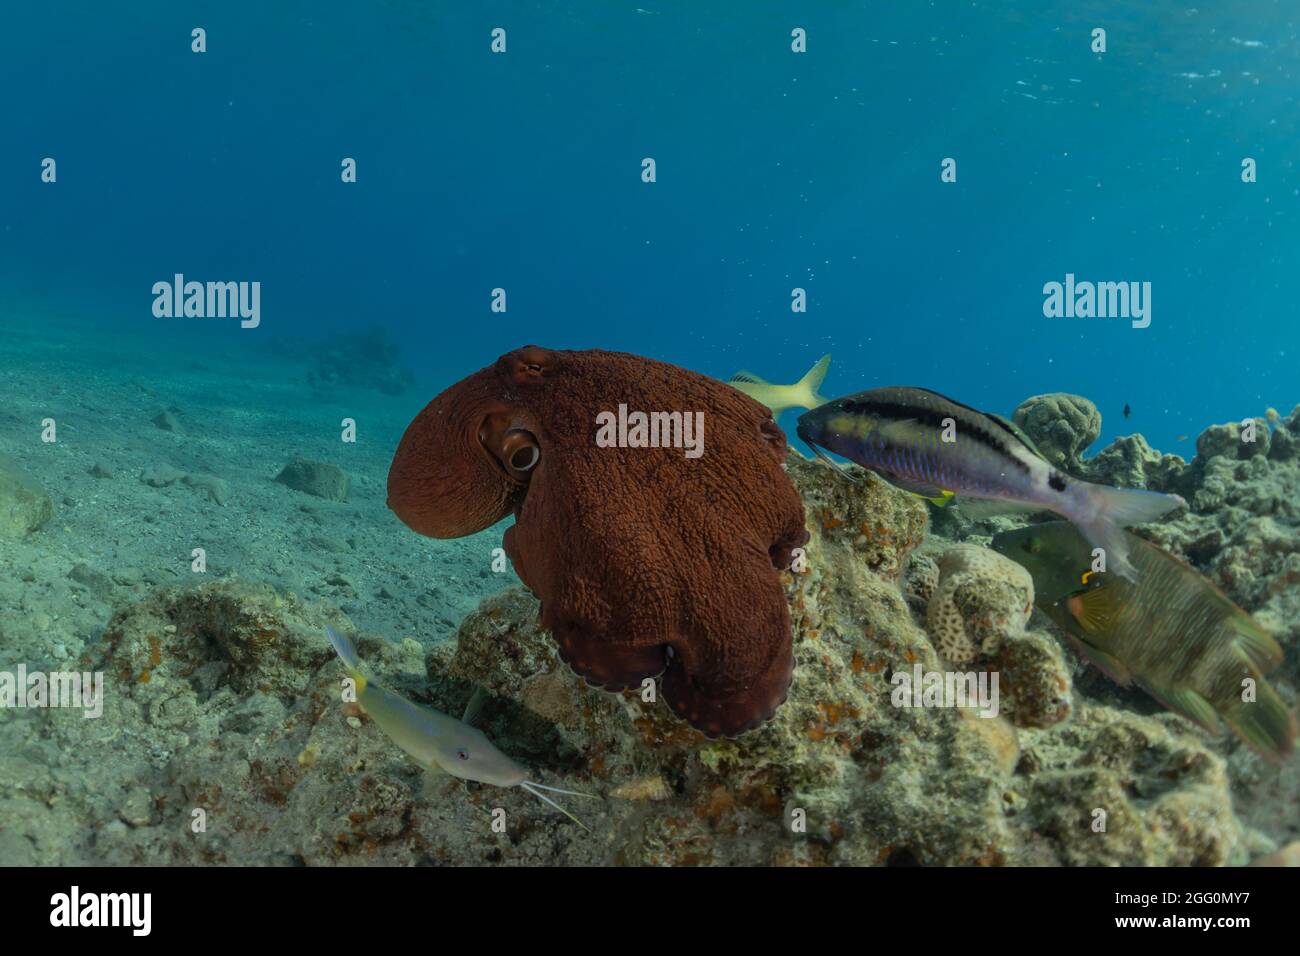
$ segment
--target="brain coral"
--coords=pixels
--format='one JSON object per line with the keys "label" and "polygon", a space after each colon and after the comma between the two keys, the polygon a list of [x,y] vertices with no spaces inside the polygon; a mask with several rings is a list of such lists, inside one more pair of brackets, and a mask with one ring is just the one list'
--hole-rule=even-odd
{"label": "brain coral", "polygon": [[1020,633],[1032,612],[1034,591],[1032,578],[1022,566],[992,551],[975,545],[963,544],[947,550],[939,561],[939,580],[926,612],[927,630],[943,658],[950,664],[968,664],[982,654],[995,653],[1006,635]]}
{"label": "brain coral", "polygon": [[1030,397],[1014,410],[1013,419],[1031,437],[1038,449],[1048,461],[1068,471],[1077,471],[1081,466],[1081,454],[1100,435],[1102,419],[1095,405],[1085,397],[1064,393],[1055,393]]}

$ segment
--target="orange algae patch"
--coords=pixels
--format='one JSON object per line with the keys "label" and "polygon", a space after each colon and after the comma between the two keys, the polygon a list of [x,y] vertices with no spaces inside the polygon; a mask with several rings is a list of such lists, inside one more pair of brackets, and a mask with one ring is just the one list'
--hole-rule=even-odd
{"label": "orange algae patch", "polygon": [[147,637],[150,649],[146,664],[136,681],[140,683],[149,683],[152,675],[152,670],[158,667],[162,661],[161,640],[155,635],[150,633]]}
{"label": "orange algae patch", "polygon": [[652,719],[644,716],[634,720],[633,724],[646,744],[656,746],[695,746],[706,740],[705,736],[683,721],[676,721],[670,726],[660,726]]}
{"label": "orange algae patch", "polygon": [[819,702],[817,706],[823,718],[809,725],[808,734],[810,739],[817,743],[830,738],[848,748],[851,744],[851,737],[842,732],[838,732],[831,729],[847,717],[857,719],[860,715],[860,709],[849,705]]}
{"label": "orange algae patch", "polygon": [[697,815],[715,824],[724,814],[728,814],[734,811],[736,807],[735,797],[724,787],[720,785],[712,790],[705,801],[699,805],[696,811]]}
{"label": "orange algae patch", "polygon": [[839,722],[840,718],[840,710],[837,705],[822,702],[817,705],[822,712],[826,719],[832,725]]}

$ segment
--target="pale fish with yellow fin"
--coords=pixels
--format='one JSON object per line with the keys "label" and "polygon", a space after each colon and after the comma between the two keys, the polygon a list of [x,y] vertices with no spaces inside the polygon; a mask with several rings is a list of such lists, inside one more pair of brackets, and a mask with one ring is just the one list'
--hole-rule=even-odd
{"label": "pale fish with yellow fin", "polygon": [[826,354],[799,381],[790,385],[782,385],[770,383],[748,371],[737,372],[729,381],[730,385],[767,407],[775,419],[783,412],[792,408],[814,409],[827,401],[817,393],[829,368],[831,354]]}
{"label": "pale fish with yellow fin", "polygon": [[1082,654],[1121,686],[1136,684],[1173,711],[1211,732],[1220,731],[1220,716],[1249,747],[1275,761],[1292,752],[1297,731],[1296,716],[1264,678],[1282,662],[1283,652],[1275,640],[1255,620],[1195,570],[1148,542],[1127,532],[1129,558],[1141,574],[1136,584],[1111,573],[1091,573],[1092,545],[1068,522],[1051,522],[995,534],[991,547],[1025,567],[1034,579],[1036,605],[1071,637]]}
{"label": "pale fish with yellow fin", "polygon": [[362,675],[355,646],[350,639],[327,627],[330,642],[355,685],[357,703],[391,740],[426,770],[440,769],[457,778],[504,787],[519,787],[564,814],[584,829],[589,829],[580,820],[540,791],[577,796],[593,795],[547,786],[529,779],[527,770],[498,749],[474,723],[483,698],[481,690],[473,694],[461,721],[428,707],[418,705]]}

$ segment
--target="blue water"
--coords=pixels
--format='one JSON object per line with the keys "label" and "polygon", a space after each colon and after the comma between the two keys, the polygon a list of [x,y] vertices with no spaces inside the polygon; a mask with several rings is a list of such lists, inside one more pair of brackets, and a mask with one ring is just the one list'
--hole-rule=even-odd
{"label": "blue water", "polygon": [[[1096,400],[1106,418],[1102,441],[1133,430],[1184,456],[1202,426],[1300,402],[1300,331],[1292,286],[1300,272],[1297,6],[1286,2],[1101,4],[1095,2],[730,4],[637,0],[566,3],[74,2],[6,5],[0,37],[0,303],[6,324],[42,318],[51,339],[73,336],[73,319],[107,336],[142,335],[168,356],[215,347],[261,349],[269,340],[388,325],[421,381],[411,404],[521,344],[630,350],[724,377],[743,366],[776,381],[793,381],[825,351],[834,353],[827,396],[888,384],[922,384],[979,407],[1007,412],[1032,393],[1072,390]],[[151,286],[180,272],[193,279],[261,281],[262,326],[246,331],[230,320],[155,319]],[[1141,330],[1122,320],[1044,318],[1042,285],[1070,273],[1096,281],[1151,281],[1152,325]],[[358,183],[340,182],[341,158],[357,159]],[[1241,158],[1258,160],[1258,183],[1241,183]],[[508,313],[489,311],[492,288],[507,289]],[[206,28],[208,53],[191,53],[191,28]],[[792,28],[807,29],[808,53],[790,51]],[[1108,52],[1091,53],[1089,32],[1106,28]],[[58,182],[40,182],[40,161],[57,159]],[[492,54],[489,32],[507,29],[507,53]],[[789,309],[794,286],[808,290],[806,314]],[[944,157],[957,159],[957,183],[939,181]],[[657,160],[657,183],[641,182],[642,158]]]}

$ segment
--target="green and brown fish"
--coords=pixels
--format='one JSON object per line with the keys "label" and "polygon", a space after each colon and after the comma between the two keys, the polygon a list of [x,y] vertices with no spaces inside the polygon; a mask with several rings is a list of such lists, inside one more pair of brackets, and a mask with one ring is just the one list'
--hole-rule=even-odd
{"label": "green and brown fish", "polygon": [[1094,546],[1104,549],[1108,570],[1132,579],[1137,575],[1127,557],[1123,525],[1147,523],[1186,504],[1180,496],[1143,490],[1114,488],[1078,480],[1059,471],[1044,459],[1021,429],[1001,416],[981,412],[931,391],[910,387],[888,387],[861,392],[828,402],[799,417],[797,434],[818,453],[827,449],[875,472],[898,487],[939,502],[956,495],[1015,504],[1052,511],[1076,524]]}
{"label": "green and brown fish", "polygon": [[1084,537],[1068,522],[1051,522],[996,534],[991,547],[1025,567],[1034,579],[1036,605],[1072,638],[1082,654],[1121,686],[1136,684],[1173,711],[1213,733],[1220,729],[1220,717],[1254,750],[1274,761],[1292,752],[1297,731],[1296,717],[1264,678],[1282,662],[1283,653],[1275,639],[1201,574],[1152,544],[1126,531],[1129,557],[1140,574],[1137,584],[1115,575],[1091,574],[1091,547]]}

